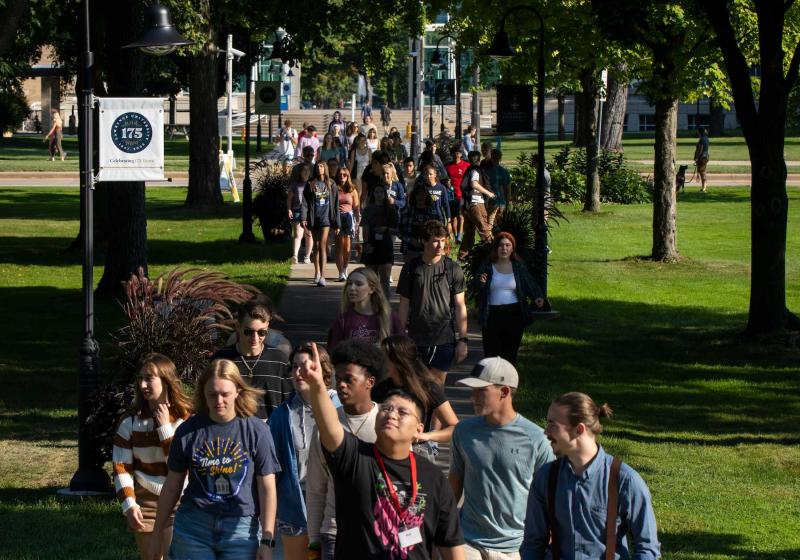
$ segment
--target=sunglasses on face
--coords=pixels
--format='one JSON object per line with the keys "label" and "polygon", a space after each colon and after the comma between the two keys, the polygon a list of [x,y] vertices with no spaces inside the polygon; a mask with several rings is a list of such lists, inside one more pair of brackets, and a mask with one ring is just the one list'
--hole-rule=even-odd
{"label": "sunglasses on face", "polygon": [[257,334],[260,338],[264,338],[267,335],[268,331],[267,329],[260,329],[256,330],[251,328],[244,328],[243,330],[243,334],[248,337],[254,335],[252,334]]}

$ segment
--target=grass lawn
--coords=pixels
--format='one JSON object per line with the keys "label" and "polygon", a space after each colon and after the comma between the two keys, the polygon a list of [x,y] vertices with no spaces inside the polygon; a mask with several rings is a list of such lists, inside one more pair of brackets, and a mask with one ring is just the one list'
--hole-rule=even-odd
{"label": "grass lawn", "polygon": [[[516,403],[524,415],[541,422],[551,397],[566,390],[584,390],[616,409],[601,442],[642,473],[652,492],[665,558],[685,560],[771,560],[800,558],[800,435],[797,424],[800,413],[800,351],[776,347],[752,349],[735,341],[746,320],[749,258],[747,189],[721,187],[702,197],[695,193],[681,195],[678,208],[679,245],[684,261],[670,266],[636,259],[649,252],[651,206],[605,206],[599,215],[583,215],[578,208],[565,208],[569,221],[553,228],[549,294],[561,318],[532,326],[524,341],[519,367],[525,379]],[[53,489],[66,485],[75,468],[75,363],[80,330],[79,256],[61,253],[77,230],[78,191],[71,189],[0,189],[0,302],[6,310],[7,334],[0,341],[0,453],[0,518],[3,522],[0,558],[135,558],[135,548],[115,502],[64,503],[53,497]],[[219,269],[277,296],[288,269],[285,248],[259,245],[252,252],[231,242],[239,232],[238,207],[226,206],[219,215],[196,216],[182,208],[183,189],[148,189],[151,274],[157,274],[181,263]],[[800,209],[800,190],[791,189],[788,255],[788,307],[800,311]],[[97,335],[103,344],[105,372],[113,368],[113,350],[107,333],[119,324],[120,314],[112,301],[99,303]],[[13,539],[4,535],[34,535],[40,538]]]}
{"label": "grass lawn", "polygon": [[[742,136],[710,138],[710,160],[708,166],[709,173],[750,173],[750,165],[731,165],[717,163],[721,161],[750,161],[746,144]],[[624,154],[629,166],[639,171],[652,173],[653,164],[636,163],[636,160],[653,160],[654,156],[653,137],[639,134],[625,135],[623,143]],[[504,161],[508,163],[514,162],[521,152],[535,153],[537,144],[535,137],[531,136],[526,138],[503,137],[501,142]],[[676,162],[692,164],[696,141],[696,137],[678,137]],[[785,142],[785,157],[787,161],[800,161],[800,137],[786,137]],[[569,140],[558,140],[553,137],[548,137],[546,143],[546,152],[548,160],[565,146],[571,144],[571,135]],[[800,173],[800,166],[788,166],[789,173]],[[693,171],[693,164],[689,171]]]}
{"label": "grass lawn", "polygon": [[[105,559],[136,558],[135,546],[115,503],[106,501],[77,503],[61,502],[54,495],[55,489],[66,486],[76,467],[76,371],[78,344],[82,333],[80,255],[62,252],[77,232],[78,198],[77,189],[0,189],[0,304],[5,310],[5,334],[0,341],[0,383],[4,388],[0,396],[0,504],[0,558],[82,558]],[[241,230],[241,206],[227,205],[216,214],[198,214],[184,209],[185,189],[153,188],[147,191],[150,274],[157,275],[178,266],[193,266],[222,271],[238,281],[254,284],[272,297],[278,298],[289,272],[287,245],[238,246],[235,242]],[[120,325],[121,311],[114,301],[97,301],[96,335],[101,344],[102,372],[109,377],[114,373],[114,349],[109,333]],[[96,266],[94,279],[99,280],[103,266]]]}
{"label": "grass lawn", "polygon": [[[78,140],[76,136],[64,137],[62,145],[67,154],[67,158],[64,162],[58,161],[50,162],[47,146],[39,136],[24,135],[10,138],[0,138],[0,172],[35,172],[40,171],[59,172],[68,171],[77,172],[79,164],[78,159]],[[165,138],[165,171],[188,171],[189,142],[187,138],[177,136],[173,139]],[[234,152],[243,166],[244,156],[244,143],[240,138],[234,137]],[[266,152],[272,149],[271,145],[266,142],[266,129],[262,141],[262,152]],[[254,136],[251,140],[251,157],[255,157],[256,140]]]}
{"label": "grass lawn", "polygon": [[[599,216],[584,215],[577,209],[568,209],[569,222],[553,229],[549,293],[562,317],[531,328],[524,339],[522,412],[542,421],[551,397],[567,390],[581,390],[611,404],[617,411],[601,441],[641,473],[651,488],[665,559],[800,559],[800,537],[797,530],[800,517],[800,390],[798,386],[800,351],[777,348],[752,349],[736,342],[735,336],[745,325],[748,299],[749,211],[746,189],[725,188],[703,197],[695,193],[681,195],[678,207],[679,247],[685,261],[671,266],[631,258],[649,253],[651,217],[650,206],[605,206]],[[788,307],[800,311],[800,209],[800,191],[792,189],[787,255]]]}

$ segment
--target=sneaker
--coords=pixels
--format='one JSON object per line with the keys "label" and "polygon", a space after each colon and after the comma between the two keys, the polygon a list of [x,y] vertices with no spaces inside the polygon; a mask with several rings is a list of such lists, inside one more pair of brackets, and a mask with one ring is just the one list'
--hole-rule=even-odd
{"label": "sneaker", "polygon": [[391,276],[390,275],[389,281],[389,285],[393,285],[393,280]]}
{"label": "sneaker", "polygon": [[312,282],[313,285],[319,285],[320,279],[320,277],[319,276],[315,276],[313,281]]}
{"label": "sneaker", "polygon": [[298,258],[297,256],[293,256],[292,259],[292,264],[298,264]]}
{"label": "sneaker", "polygon": [[310,259],[308,256],[306,256],[303,261],[304,264],[311,264],[311,260]]}
{"label": "sneaker", "polygon": [[326,287],[326,282],[325,278],[320,278],[317,285],[320,287]]}
{"label": "sneaker", "polygon": [[346,279],[346,277],[344,273],[340,273],[338,277],[338,281],[340,282],[344,282]]}

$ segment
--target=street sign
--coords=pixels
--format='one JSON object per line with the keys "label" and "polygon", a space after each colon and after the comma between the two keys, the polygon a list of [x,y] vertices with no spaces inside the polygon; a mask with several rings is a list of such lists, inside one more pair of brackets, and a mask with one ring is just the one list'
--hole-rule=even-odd
{"label": "street sign", "polygon": [[523,132],[533,132],[533,86],[525,85],[497,85],[497,133]]}
{"label": "street sign", "polygon": [[255,114],[277,115],[280,114],[280,104],[282,85],[280,81],[257,81],[255,87]]}
{"label": "street sign", "polygon": [[600,101],[606,102],[606,100],[608,85],[608,72],[606,68],[601,71],[601,78],[602,86],[600,89]]}
{"label": "street sign", "polygon": [[97,181],[157,181],[164,180],[164,123],[163,98],[99,98],[99,161]]}
{"label": "street sign", "polygon": [[455,79],[444,79],[436,81],[434,95],[434,104],[441,105],[455,105]]}

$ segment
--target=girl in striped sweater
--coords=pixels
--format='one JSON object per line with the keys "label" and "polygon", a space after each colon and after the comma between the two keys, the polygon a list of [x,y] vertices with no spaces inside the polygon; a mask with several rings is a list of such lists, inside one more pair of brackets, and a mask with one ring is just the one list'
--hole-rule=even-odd
{"label": "girl in striped sweater", "polygon": [[[130,530],[134,532],[141,558],[146,559],[155,519],[158,498],[167,473],[166,461],[175,430],[191,413],[191,401],[184,393],[173,362],[163,354],[149,353],[142,357],[134,385],[135,395],[130,412],[121,417],[114,440],[113,461],[115,489]],[[164,536],[166,548],[171,540],[171,526]]]}

